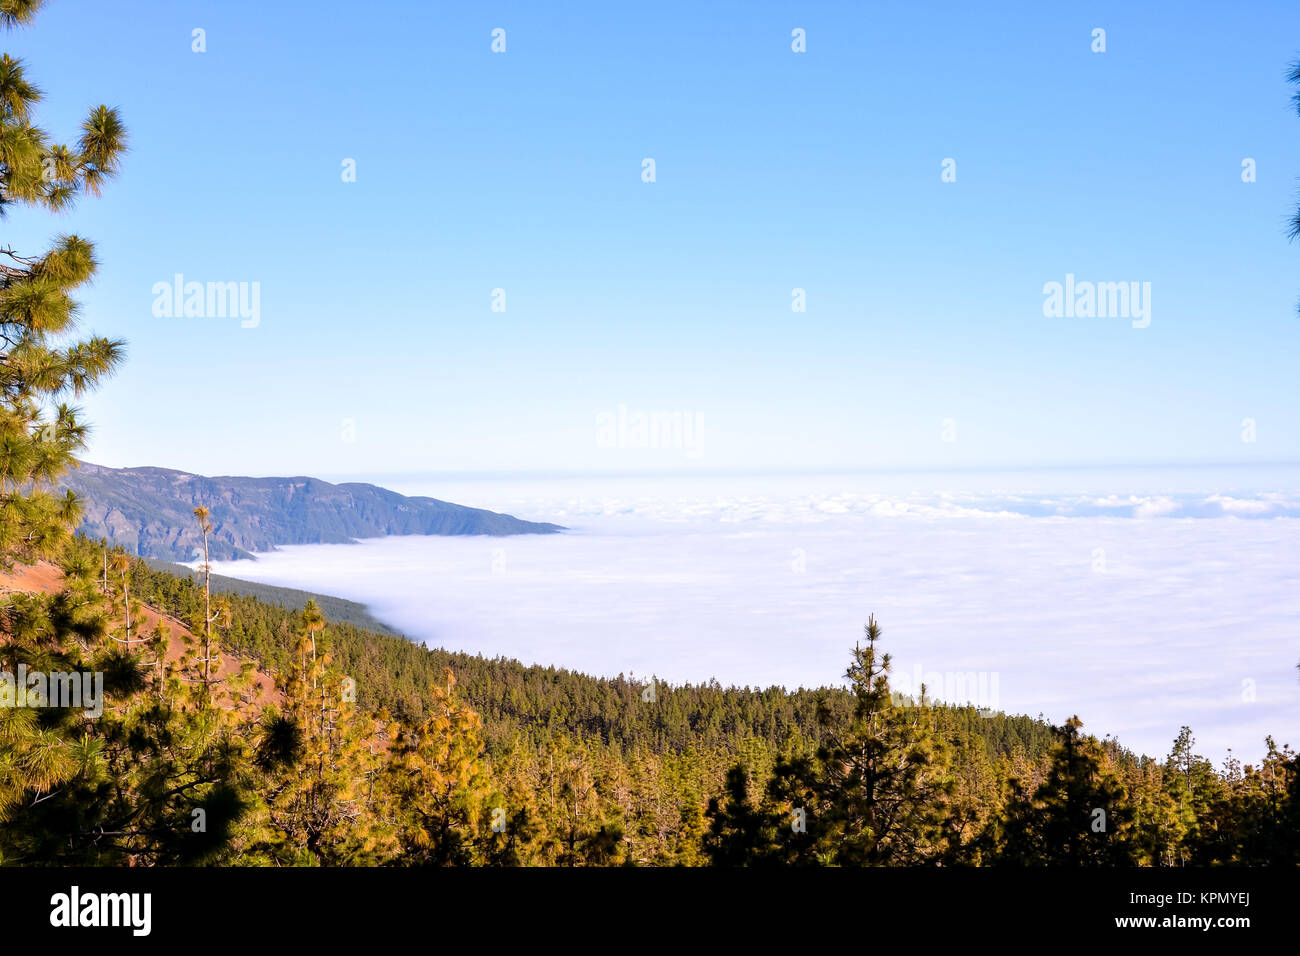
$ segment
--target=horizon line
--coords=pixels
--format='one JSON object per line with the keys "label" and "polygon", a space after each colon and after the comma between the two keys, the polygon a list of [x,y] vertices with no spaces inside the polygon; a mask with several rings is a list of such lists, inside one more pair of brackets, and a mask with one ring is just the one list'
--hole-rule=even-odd
{"label": "horizon line", "polygon": [[723,477],[943,474],[970,474],[1008,472],[1066,472],[1126,469],[1158,470],[1227,468],[1300,468],[1300,460],[1239,461],[1109,462],[1089,462],[1054,464],[1002,464],[947,466],[894,466],[776,467],[744,466],[691,469],[678,468],[622,469],[436,469],[400,471],[322,472],[317,473],[207,474],[174,466],[153,464],[109,465],[78,458],[76,464],[119,470],[158,469],[211,478],[315,478],[337,484],[369,480],[368,484],[380,479],[470,479]]}

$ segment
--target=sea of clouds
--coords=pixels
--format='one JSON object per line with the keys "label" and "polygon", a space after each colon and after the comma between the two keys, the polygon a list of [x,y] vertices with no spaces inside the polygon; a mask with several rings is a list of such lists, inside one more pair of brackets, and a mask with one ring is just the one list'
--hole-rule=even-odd
{"label": "sea of clouds", "polygon": [[1053,476],[1036,482],[1050,492],[1010,489],[902,491],[877,478],[770,478],[500,481],[386,483],[389,487],[565,524],[566,534],[510,537],[395,537],[342,545],[296,546],[213,569],[232,576],[335,594],[366,603],[377,617],[431,645],[637,679],[796,687],[838,683],[869,613],[881,621],[897,687],[912,691],[923,681],[941,697],[1060,721],[1077,712],[1092,733],[1114,736],[1134,750],[1162,756],[1183,723],[1191,725],[1206,756],[1258,758],[1265,734],[1299,745],[1300,494],[1283,490],[1191,491],[1167,479],[1139,492],[1102,493],[1086,487],[1099,481]]}

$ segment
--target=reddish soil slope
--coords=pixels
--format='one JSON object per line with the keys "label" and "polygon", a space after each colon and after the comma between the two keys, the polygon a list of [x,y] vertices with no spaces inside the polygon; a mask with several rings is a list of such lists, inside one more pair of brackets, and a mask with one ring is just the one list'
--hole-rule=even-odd
{"label": "reddish soil slope", "polygon": [[[39,562],[34,565],[16,565],[12,572],[0,572],[0,592],[53,593],[62,587],[63,574],[57,566],[47,562]],[[179,661],[187,652],[184,639],[192,634],[190,629],[180,621],[146,604],[142,604],[141,615],[132,621],[133,635],[150,633],[161,619],[170,630],[169,648],[166,658],[170,662]],[[254,704],[282,703],[283,696],[275,687],[274,679],[258,667],[254,672]],[[223,677],[239,673],[246,659],[223,651],[217,674]],[[110,629],[120,636],[122,621],[114,621]]]}

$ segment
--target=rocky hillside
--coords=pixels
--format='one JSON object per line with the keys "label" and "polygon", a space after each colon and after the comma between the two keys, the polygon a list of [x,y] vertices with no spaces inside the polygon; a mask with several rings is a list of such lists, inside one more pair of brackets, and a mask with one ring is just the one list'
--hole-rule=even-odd
{"label": "rocky hillside", "polygon": [[157,467],[115,469],[85,463],[65,476],[62,484],[83,500],[84,520],[78,531],[92,538],[105,538],[142,556],[177,561],[193,561],[202,544],[192,512],[199,505],[209,507],[214,530],[209,542],[213,559],[239,558],[287,544],[344,543],[360,538],[405,534],[438,535],[505,535],[551,533],[563,530],[559,525],[524,521],[504,514],[457,505],[426,497],[407,497],[373,485],[361,483],[334,484],[308,477],[273,478],[208,477]]}

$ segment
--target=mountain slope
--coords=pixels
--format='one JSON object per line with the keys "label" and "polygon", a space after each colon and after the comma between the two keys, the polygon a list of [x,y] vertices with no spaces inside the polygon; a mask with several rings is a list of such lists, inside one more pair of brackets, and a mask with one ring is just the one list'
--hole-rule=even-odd
{"label": "mountain slope", "polygon": [[[213,573],[210,579],[211,591],[217,594],[232,594],[255,598],[265,604],[278,606],[290,611],[299,610],[310,600],[314,601],[331,622],[351,625],[370,632],[388,635],[400,635],[397,631],[372,616],[363,604],[334,596],[243,580]],[[197,587],[202,585],[202,573],[185,565],[159,559],[145,558],[144,563],[154,570],[194,581]]]}
{"label": "mountain slope", "polygon": [[[164,660],[173,664],[181,662],[189,653],[185,642],[193,638],[193,632],[181,619],[145,601],[132,608],[133,636],[149,636],[160,622],[169,630],[169,640]],[[19,564],[6,571],[0,569],[0,592],[54,595],[65,587],[64,574],[58,565],[47,561],[40,561],[32,565]],[[276,687],[273,675],[258,661],[254,660],[249,692],[254,702],[261,704],[283,704],[284,694]],[[248,656],[226,652],[213,666],[217,677],[227,679],[240,674],[244,662],[249,660]],[[110,632],[121,634],[123,619],[115,613],[108,622]],[[187,568],[181,568],[183,575],[189,573]]]}
{"label": "mountain slope", "polygon": [[344,543],[360,538],[402,534],[443,535],[508,535],[558,532],[561,526],[526,521],[495,512],[461,506],[426,497],[408,497],[365,483],[333,484],[309,477],[274,478],[208,477],[157,467],[117,469],[83,463],[65,475],[61,484],[82,499],[84,510],[80,532],[92,538],[105,538],[142,556],[177,561],[192,561],[202,546],[192,509],[201,505],[209,507],[214,531],[209,540],[213,559],[252,557],[252,552],[270,550],[279,544]]}

